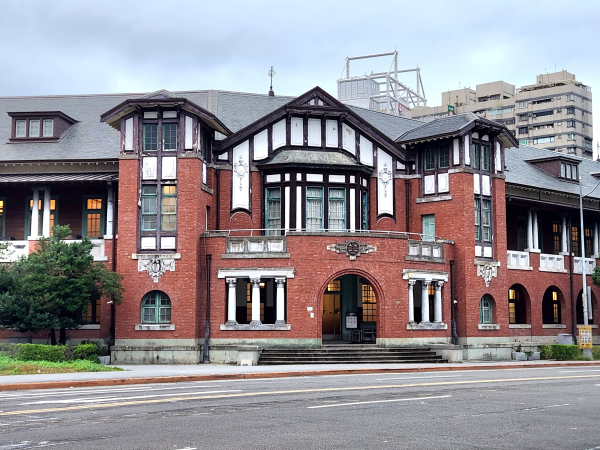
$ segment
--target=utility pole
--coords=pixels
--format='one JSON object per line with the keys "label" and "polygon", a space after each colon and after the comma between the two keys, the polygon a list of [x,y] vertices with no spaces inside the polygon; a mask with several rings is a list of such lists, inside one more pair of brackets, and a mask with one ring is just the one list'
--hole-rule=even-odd
{"label": "utility pole", "polygon": [[[582,284],[582,297],[583,307],[584,325],[588,327],[588,311],[587,288],[586,262],[585,259],[585,238],[583,212],[583,208],[582,204],[583,198],[583,180],[580,174],[579,180],[580,184],[580,197],[579,201],[580,215],[580,225],[579,242],[581,250]],[[592,350],[584,348],[583,351],[583,356],[592,359]]]}

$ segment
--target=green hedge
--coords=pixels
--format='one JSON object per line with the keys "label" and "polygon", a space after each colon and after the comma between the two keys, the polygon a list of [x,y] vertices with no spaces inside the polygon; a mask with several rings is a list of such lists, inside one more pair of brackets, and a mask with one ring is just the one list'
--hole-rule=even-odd
{"label": "green hedge", "polygon": [[72,355],[72,360],[87,360],[91,361],[98,362],[98,347],[93,344],[81,344],[73,348]]}
{"label": "green hedge", "polygon": [[550,345],[540,345],[539,344],[538,349],[540,353],[540,359],[552,359],[552,349]]}
{"label": "green hedge", "polygon": [[20,344],[18,347],[17,354],[15,355],[16,359],[23,361],[40,361],[59,362],[63,362],[68,360],[67,354],[68,346],[58,346],[34,344]]}
{"label": "green hedge", "polygon": [[98,356],[104,356],[108,354],[108,347],[100,343],[92,341],[88,341],[77,346],[57,346],[38,344],[0,344],[0,355],[6,355],[16,360],[25,361],[36,361],[59,362],[82,360],[86,360],[98,362]]}
{"label": "green hedge", "polygon": [[579,347],[576,345],[555,344],[551,346],[551,354],[553,359],[560,360],[572,360],[576,359],[579,355]]}

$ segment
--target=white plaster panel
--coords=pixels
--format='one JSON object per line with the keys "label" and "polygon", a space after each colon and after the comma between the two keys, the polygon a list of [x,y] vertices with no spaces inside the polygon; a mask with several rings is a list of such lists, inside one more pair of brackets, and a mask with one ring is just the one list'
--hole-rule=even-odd
{"label": "white plaster panel", "polygon": [[145,180],[156,180],[157,176],[157,157],[143,157],[142,178]]}
{"label": "white plaster panel", "polygon": [[125,120],[125,150],[133,150],[133,118],[130,118]]}
{"label": "white plaster panel", "polygon": [[156,247],[156,237],[142,237],[141,240],[141,249],[155,249]]}
{"label": "white plaster panel", "polygon": [[489,137],[487,134],[482,136],[482,140],[487,141],[489,141]]}
{"label": "white plaster panel", "polygon": [[306,181],[311,182],[323,182],[323,175],[321,174],[306,174]]}
{"label": "white plaster panel", "polygon": [[356,177],[353,175],[351,175],[350,178],[350,183],[355,183],[356,181]]}
{"label": "white plaster panel", "polygon": [[221,160],[227,160],[228,158],[228,152],[223,152],[225,153],[221,153],[218,155],[218,159]]}
{"label": "white plaster panel", "polygon": [[[394,194],[393,161],[391,155],[379,148],[378,147],[377,164],[378,183],[377,188],[377,197],[378,215],[385,214],[393,215]],[[363,152],[362,141],[361,143],[361,160]]]}
{"label": "white plaster panel", "polygon": [[454,139],[453,142],[453,165],[458,165],[460,162],[460,148],[459,139]]}
{"label": "white plaster panel", "polygon": [[483,247],[483,256],[486,257],[491,258],[492,256],[492,248],[487,246]]}
{"label": "white plaster panel", "polygon": [[356,141],[355,130],[351,127],[343,123],[342,130],[343,148],[348,151],[354,155],[356,154]]}
{"label": "white plaster panel", "polygon": [[154,119],[158,118],[158,112],[156,111],[146,111],[143,116],[145,120],[146,119]]}
{"label": "white plaster panel", "polygon": [[335,120],[326,120],[326,146],[335,148],[338,147],[338,122]]}
{"label": "white plaster panel", "polygon": [[356,197],[356,191],[354,188],[350,189],[350,230],[355,232],[356,228],[356,201],[355,203]]}
{"label": "white plaster panel", "polygon": [[280,182],[281,180],[281,175],[279,174],[272,174],[270,175],[266,175],[266,182],[269,183],[276,182]]}
{"label": "white plaster panel", "polygon": [[302,198],[302,187],[297,185],[296,190],[296,228],[301,230],[302,226],[302,203],[303,205]]}
{"label": "white plaster panel", "polygon": [[177,111],[166,111],[164,112],[163,113],[163,118],[177,118]]}
{"label": "white plaster panel", "polygon": [[373,143],[362,135],[360,137],[360,161],[361,163],[369,166],[373,166]]}
{"label": "white plaster panel", "polygon": [[207,183],[207,165],[204,161],[203,163],[202,170],[202,183],[205,184]]}
{"label": "white plaster panel", "polygon": [[482,256],[482,246],[475,246],[475,256],[480,257]]}
{"label": "white plaster panel", "polygon": [[308,119],[308,146],[314,146],[321,147],[321,119]]}
{"label": "white plaster panel", "polygon": [[485,195],[491,195],[491,191],[490,176],[488,175],[483,175],[482,178],[482,194]]}
{"label": "white plaster panel", "polygon": [[329,175],[329,182],[332,183],[345,183],[346,180],[345,175]]}
{"label": "white plaster panel", "polygon": [[438,176],[438,193],[444,193],[449,192],[449,174],[447,173],[439,173]]}
{"label": "white plaster panel", "polygon": [[303,118],[293,117],[291,120],[291,145],[303,145]]}
{"label": "white plaster panel", "polygon": [[480,194],[480,178],[479,174],[474,174],[474,193],[476,194]]}
{"label": "white plaster panel", "polygon": [[268,157],[268,131],[266,129],[254,136],[254,160],[260,160],[264,159]]}
{"label": "white plaster panel", "polygon": [[249,209],[249,199],[250,195],[249,186],[250,173],[249,160],[249,141],[247,140],[233,148],[232,187],[232,209],[242,208],[243,209]]}
{"label": "white plaster panel", "polygon": [[177,157],[173,157],[169,156],[170,157],[162,157],[162,179],[177,179],[177,169],[176,171],[177,163]]}
{"label": "white plaster panel", "polygon": [[285,145],[286,145],[286,126],[285,119],[273,124],[272,131],[272,136],[273,146],[272,144],[273,149],[276,149]]}
{"label": "white plaster panel", "polygon": [[397,161],[396,165],[398,170],[405,170],[406,166],[405,164],[400,161]]}
{"label": "white plaster panel", "polygon": [[176,238],[174,237],[161,237],[161,249],[166,250],[171,249],[175,249],[176,247]]}
{"label": "white plaster panel", "polygon": [[470,139],[469,135],[465,135],[464,138],[464,151],[465,153],[464,158],[466,166],[471,164],[470,155]]}
{"label": "white plaster panel", "polygon": [[193,147],[193,118],[189,116],[185,116],[185,149],[192,149]]}
{"label": "white plaster panel", "polygon": [[495,172],[497,173],[502,171],[502,167],[501,152],[500,143],[496,141],[495,146]]}
{"label": "white plaster panel", "polygon": [[289,231],[290,225],[290,188],[291,187],[287,186],[284,188],[285,196],[285,229]]}
{"label": "white plaster panel", "polygon": [[298,181],[302,181],[302,175],[301,173],[297,173],[296,176],[296,180]]}
{"label": "white plaster panel", "polygon": [[479,137],[478,132],[474,132],[473,131],[472,136],[474,139],[478,139]]}
{"label": "white plaster panel", "polygon": [[435,192],[435,175],[428,175],[424,177],[424,194],[434,194]]}

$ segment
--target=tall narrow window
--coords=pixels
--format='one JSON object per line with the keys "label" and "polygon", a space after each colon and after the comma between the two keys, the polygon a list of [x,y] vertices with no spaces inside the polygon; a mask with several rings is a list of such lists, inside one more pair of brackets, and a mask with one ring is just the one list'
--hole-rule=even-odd
{"label": "tall narrow window", "polygon": [[509,324],[516,324],[516,293],[515,289],[509,289]]}
{"label": "tall narrow window", "polygon": [[143,151],[154,151],[158,150],[158,124],[143,124]]}
{"label": "tall narrow window", "polygon": [[54,133],[54,129],[53,127],[54,123],[54,119],[45,119],[43,122],[43,137],[53,137]]}
{"label": "tall narrow window", "polygon": [[40,135],[40,120],[37,119],[33,120],[33,119],[29,121],[29,137],[39,137]]}
{"label": "tall narrow window", "polygon": [[157,213],[157,186],[154,185],[142,186],[142,231],[156,231]]}
{"label": "tall narrow window", "polygon": [[575,255],[576,256],[581,256],[580,253],[580,247],[579,230],[577,226],[572,226],[572,251]]}
{"label": "tall narrow window", "polygon": [[422,240],[425,241],[435,241],[435,215],[422,215],[422,235],[423,233]]}
{"label": "tall narrow window", "polygon": [[341,188],[329,188],[329,230],[346,230],[346,203],[345,189]]}
{"label": "tall narrow window", "polygon": [[449,166],[449,146],[446,144],[442,144],[444,145],[440,145],[439,149],[438,158],[438,167],[439,169],[448,168]]}
{"label": "tall narrow window", "polygon": [[368,230],[368,194],[365,190],[362,193],[362,230]]}
{"label": "tall narrow window", "polygon": [[161,211],[161,231],[176,231],[177,215],[177,195],[176,186],[172,185],[162,186]]}
{"label": "tall narrow window", "polygon": [[91,301],[90,302],[86,311],[82,314],[82,318],[85,324],[99,324],[101,316],[101,299],[96,299]]}
{"label": "tall narrow window", "polygon": [[482,170],[489,171],[490,169],[490,155],[489,146],[487,145],[483,145],[481,146],[482,156]]}
{"label": "tall narrow window", "polygon": [[491,241],[491,200],[482,200],[482,231],[484,241]]}
{"label": "tall narrow window", "polygon": [[267,235],[280,235],[280,229],[282,228],[281,219],[281,188],[268,188],[266,191],[266,228],[272,230],[267,232]]}
{"label": "tall narrow window", "polygon": [[376,298],[375,293],[372,287],[368,284],[362,284],[362,322],[377,322]]}
{"label": "tall narrow window", "polygon": [[593,232],[592,228],[586,227],[584,229],[584,239],[585,257],[590,257],[593,253]]}
{"label": "tall narrow window", "polygon": [[562,225],[558,223],[553,223],[553,253],[555,254],[559,254],[562,250]]}
{"label": "tall narrow window", "polygon": [[435,168],[435,151],[433,147],[429,147],[425,150],[424,159],[424,170],[434,170]]}
{"label": "tall narrow window", "polygon": [[319,230],[323,229],[323,188],[307,187],[306,196],[306,228],[309,230]]}
{"label": "tall narrow window", "polygon": [[480,145],[478,144],[474,144],[473,162],[473,166],[475,169],[479,169],[480,167],[481,156],[480,149]]}
{"label": "tall narrow window", "polygon": [[19,138],[20,137],[26,137],[26,120],[16,120],[15,123],[15,137]]}
{"label": "tall narrow window", "polygon": [[83,234],[88,237],[101,237],[103,234],[103,200],[100,198],[84,198],[84,213]]}
{"label": "tall narrow window", "polygon": [[164,292],[158,291],[152,291],[144,296],[142,303],[142,323],[150,324],[167,323],[171,323],[171,302],[168,296]]}
{"label": "tall narrow window", "polygon": [[163,145],[162,150],[165,151],[173,151],[177,150],[177,125],[178,124],[174,123],[163,124],[162,134],[163,132],[162,141]]}
{"label": "tall narrow window", "polygon": [[0,237],[4,237],[5,235],[4,219],[5,215],[4,213],[5,211],[5,201],[4,199],[0,199]]}
{"label": "tall narrow window", "polygon": [[475,199],[475,215],[474,219],[475,223],[475,238],[477,241],[481,240],[481,231],[480,227],[481,221],[480,223],[481,211],[481,200],[479,199]]}
{"label": "tall narrow window", "polygon": [[480,305],[480,324],[491,324],[493,319],[492,308],[492,301],[487,294],[481,298]]}

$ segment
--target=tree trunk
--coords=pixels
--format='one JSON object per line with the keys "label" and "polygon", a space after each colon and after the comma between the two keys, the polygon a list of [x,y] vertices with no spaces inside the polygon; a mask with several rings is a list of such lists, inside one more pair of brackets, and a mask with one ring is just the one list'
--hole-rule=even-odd
{"label": "tree trunk", "polygon": [[59,345],[66,345],[66,339],[67,341],[66,332],[66,328],[62,327],[60,329]]}
{"label": "tree trunk", "polygon": [[51,343],[51,345],[57,345],[56,339],[55,332],[54,328],[51,328],[49,331]]}

